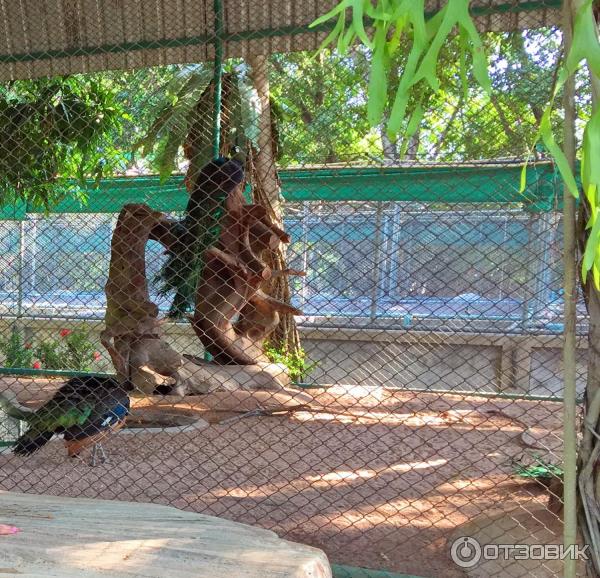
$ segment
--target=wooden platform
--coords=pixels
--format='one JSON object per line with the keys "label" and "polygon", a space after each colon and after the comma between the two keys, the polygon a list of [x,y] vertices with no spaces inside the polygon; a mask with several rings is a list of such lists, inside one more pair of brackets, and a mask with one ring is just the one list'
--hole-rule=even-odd
{"label": "wooden platform", "polygon": [[64,578],[119,577],[238,578],[331,578],[331,570],[326,556],[321,550],[281,539],[271,531],[160,505],[33,495],[0,491],[0,523],[16,526],[22,531],[13,535],[0,536],[0,574],[22,577],[59,577]]}

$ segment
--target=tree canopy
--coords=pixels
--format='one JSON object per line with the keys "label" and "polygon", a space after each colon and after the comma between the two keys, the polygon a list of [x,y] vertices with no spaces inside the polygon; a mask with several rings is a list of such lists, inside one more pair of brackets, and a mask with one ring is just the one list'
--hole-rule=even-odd
{"label": "tree canopy", "polygon": [[14,202],[17,198],[32,204],[48,205],[70,192],[69,183],[72,178],[100,178],[124,167],[123,156],[114,138],[122,132],[122,123],[127,117],[126,109],[113,88],[109,79],[102,77],[71,76],[27,81],[16,81],[0,88],[0,141],[2,145],[0,156],[0,200],[4,203]]}
{"label": "tree canopy", "polygon": [[[407,102],[407,114],[411,116],[419,105],[423,107],[422,120],[410,135],[393,142],[385,129],[391,106],[384,107],[380,124],[372,128],[368,119],[368,83],[371,60],[370,49],[359,45],[343,54],[328,50],[317,55],[302,52],[273,55],[270,59],[271,96],[279,163],[284,166],[336,163],[395,163],[401,160],[454,161],[527,156],[555,82],[561,39],[559,31],[551,29],[525,32],[486,34],[481,38],[490,57],[491,96],[486,95],[477,81],[457,64],[461,53],[460,37],[450,38],[438,62],[439,91],[422,82],[418,95]],[[48,204],[69,193],[69,179],[97,178],[134,169],[166,175],[183,167],[183,143],[194,120],[195,108],[211,76],[207,65],[172,66],[16,82],[0,87],[0,135],[3,145],[0,161],[2,202],[18,197],[32,203]],[[392,91],[411,51],[402,39],[392,61],[389,83]],[[583,82],[577,98],[583,120],[589,113],[589,92]],[[229,74],[247,75],[241,60],[228,63]],[[237,88],[236,99],[251,100],[253,95]],[[551,116],[555,125],[561,122],[562,112],[558,107]],[[210,140],[210,125],[197,126]]]}

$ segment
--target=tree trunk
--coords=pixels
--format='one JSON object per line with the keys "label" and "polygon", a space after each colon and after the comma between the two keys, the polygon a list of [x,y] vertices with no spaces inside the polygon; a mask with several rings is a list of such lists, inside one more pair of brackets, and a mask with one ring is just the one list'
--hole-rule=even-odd
{"label": "tree trunk", "polygon": [[[270,104],[270,93],[268,75],[268,56],[257,55],[247,58],[252,72],[253,84],[259,98],[261,106],[259,124],[258,150],[252,150],[248,160],[255,204],[265,207],[268,216],[279,228],[283,229],[283,213],[280,183],[277,171],[274,150]],[[280,316],[279,324],[269,338],[270,342],[279,349],[293,353],[300,349],[300,340],[294,317],[291,313],[282,312]],[[286,275],[274,276],[263,284],[262,290],[268,295],[281,302],[290,303],[291,295],[288,279]],[[272,270],[287,270],[285,249],[280,245],[277,249],[267,249],[263,254],[263,259]]]}
{"label": "tree trunk", "polygon": [[397,163],[400,159],[398,147],[396,142],[391,141],[387,134],[385,127],[386,123],[381,125],[380,131],[384,161],[387,165],[388,164],[392,165]]}
{"label": "tree trunk", "polygon": [[[600,429],[600,293],[593,284],[592,275],[590,274],[585,285],[582,281],[582,286],[589,318],[587,376],[585,402],[585,418],[583,422],[583,438],[578,454],[579,476],[579,493],[578,498],[582,516],[582,530],[587,543],[591,545],[592,557],[596,575],[600,575],[600,476],[597,465],[600,454],[600,443],[599,439]],[[580,195],[581,202],[578,215],[578,242],[581,256],[590,232],[586,227],[591,212],[585,196]],[[600,80],[590,68],[589,71],[592,93],[592,105],[594,112],[600,104]],[[570,4],[571,12],[571,21],[575,23],[575,16],[584,4],[583,0],[573,0]]]}

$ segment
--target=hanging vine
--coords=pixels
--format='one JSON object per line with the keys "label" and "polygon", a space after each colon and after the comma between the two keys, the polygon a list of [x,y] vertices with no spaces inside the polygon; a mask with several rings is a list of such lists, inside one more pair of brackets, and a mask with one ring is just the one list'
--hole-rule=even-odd
{"label": "hanging vine", "polygon": [[[437,92],[440,88],[440,81],[437,74],[437,68],[440,51],[448,39],[457,28],[459,39],[459,66],[462,88],[466,94],[469,65],[474,78],[487,95],[491,93],[491,82],[488,70],[488,60],[479,34],[469,12],[469,0],[448,0],[445,6],[431,17],[426,19],[424,0],[377,0],[376,5],[370,0],[343,0],[340,4],[312,23],[313,27],[337,17],[337,23],[321,45],[320,50],[333,45],[343,54],[357,40],[370,49],[372,54],[368,93],[368,120],[372,126],[378,126],[382,122],[386,104],[391,107],[386,126],[388,136],[394,141],[400,135],[407,139],[415,133],[421,122],[425,107],[426,91],[421,90],[420,84],[424,83]],[[391,74],[392,58],[400,48],[402,36],[410,39],[410,50],[404,66],[399,75],[399,82],[393,95],[388,80]],[[407,116],[408,104],[412,103],[412,112]],[[347,17],[347,10],[351,10],[351,19]]]}

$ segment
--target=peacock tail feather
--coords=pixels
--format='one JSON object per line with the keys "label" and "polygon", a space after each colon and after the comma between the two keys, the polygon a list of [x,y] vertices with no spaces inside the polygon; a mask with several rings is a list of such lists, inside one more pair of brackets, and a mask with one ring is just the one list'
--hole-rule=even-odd
{"label": "peacock tail feather", "polygon": [[194,227],[205,231],[196,239],[192,239],[189,230],[183,236],[188,238],[188,245],[180,244],[180,251],[171,254],[159,274],[160,289],[158,293],[164,297],[174,292],[173,300],[169,312],[169,318],[180,318],[193,309],[195,292],[196,288],[204,267],[204,253],[211,246],[217,243],[221,232],[221,221],[225,213],[225,202],[227,198],[227,193],[223,192],[218,200],[217,206],[211,211],[201,223],[196,223]]}

